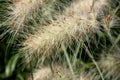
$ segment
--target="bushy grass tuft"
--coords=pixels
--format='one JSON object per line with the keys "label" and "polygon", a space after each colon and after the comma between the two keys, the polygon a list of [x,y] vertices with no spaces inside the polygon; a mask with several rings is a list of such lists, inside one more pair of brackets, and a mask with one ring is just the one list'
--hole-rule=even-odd
{"label": "bushy grass tuft", "polygon": [[1,59],[0,66],[0,80],[119,80],[120,78],[119,70],[120,64],[119,60],[120,56],[120,1],[118,0],[0,0],[0,61]]}

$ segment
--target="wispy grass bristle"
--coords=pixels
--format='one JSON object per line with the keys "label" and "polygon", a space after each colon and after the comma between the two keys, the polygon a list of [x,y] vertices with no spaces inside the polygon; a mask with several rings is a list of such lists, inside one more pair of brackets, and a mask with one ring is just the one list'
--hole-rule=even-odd
{"label": "wispy grass bristle", "polygon": [[[85,36],[89,36],[89,34],[94,33],[94,31],[98,29],[98,27],[96,26],[98,22],[97,21],[95,15],[100,7],[100,6],[104,5],[103,2],[101,4],[99,1],[94,4],[93,9],[91,9],[92,3],[93,5],[92,0],[88,0],[80,1],[79,0],[70,5],[72,6],[71,7],[66,9],[66,11],[63,15],[59,16],[58,16],[57,20],[53,20],[49,25],[45,26],[42,28],[38,29],[38,33],[37,31],[34,35],[30,35],[25,42],[23,42],[24,47],[23,50],[25,52],[29,52],[31,56],[34,54],[38,54],[35,56],[39,56],[41,54],[51,54],[51,50],[52,51],[56,49],[61,47],[59,46],[63,43],[69,44],[70,43],[74,40],[78,40]],[[26,53],[25,55],[27,55]]]}

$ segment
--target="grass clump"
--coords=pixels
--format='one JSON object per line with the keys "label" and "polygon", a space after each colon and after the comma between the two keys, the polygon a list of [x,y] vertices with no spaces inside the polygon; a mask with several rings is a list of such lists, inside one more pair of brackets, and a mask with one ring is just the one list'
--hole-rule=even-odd
{"label": "grass clump", "polygon": [[1,59],[0,66],[0,79],[3,80],[119,80],[120,78],[119,70],[120,64],[119,60],[120,52],[120,25],[119,27],[120,21],[120,13],[119,15],[120,7],[120,0],[0,0],[0,61]]}

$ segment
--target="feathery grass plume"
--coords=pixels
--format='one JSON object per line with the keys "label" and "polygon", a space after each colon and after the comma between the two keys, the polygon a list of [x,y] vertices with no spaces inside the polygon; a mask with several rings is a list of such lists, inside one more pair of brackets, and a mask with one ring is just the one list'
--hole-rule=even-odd
{"label": "feathery grass plume", "polygon": [[[119,58],[120,60],[120,54],[118,53],[110,53],[108,54],[102,54],[102,55],[99,61],[97,62],[102,72],[103,76],[105,80],[119,80],[120,78],[120,72],[119,74],[120,70],[119,67],[120,69],[120,63]],[[83,76],[89,80],[101,80],[100,75],[98,74],[96,69],[95,68],[91,68],[86,72],[84,72],[80,75],[85,75]]]}
{"label": "feathery grass plume", "polygon": [[33,78],[34,76],[33,80],[47,80],[51,78],[52,74],[51,69],[49,67],[45,67],[40,69],[38,71],[38,69],[34,72],[33,76],[34,74]]}
{"label": "feathery grass plume", "polygon": [[[2,29],[2,33],[0,35],[2,37],[4,37],[8,34],[14,33],[11,35],[10,34],[11,38],[15,38],[16,35],[20,35],[16,33],[19,32],[17,31],[24,32],[22,31],[26,28],[22,28],[27,26],[28,27],[26,24],[29,19],[34,17],[39,10],[40,7],[44,5],[46,1],[40,0],[4,0],[6,1],[1,1],[1,3],[2,3],[6,2],[4,3],[8,5],[1,4],[6,7],[3,8],[5,8],[3,12],[2,10],[1,13],[4,13],[0,15],[2,15],[2,19],[0,20],[5,19],[1,22],[0,27],[1,31]],[[25,33],[24,34],[25,36]]]}
{"label": "feathery grass plume", "polygon": [[[53,69],[54,75],[52,72],[50,67],[43,67],[38,69],[34,71],[33,76],[33,80],[73,80],[71,75],[72,75],[69,70],[65,67],[57,65],[55,66],[54,67],[54,71]],[[78,80],[79,80],[79,78],[75,79]],[[27,80],[29,80],[28,78]]]}
{"label": "feathery grass plume", "polygon": [[[48,55],[51,54],[52,51],[56,49],[60,50],[60,46],[63,42],[64,43],[69,45],[74,40],[78,40],[83,38],[81,37],[89,36],[89,34],[94,33],[94,31],[98,29],[97,25],[96,27],[97,22],[95,18],[95,15],[101,6],[106,5],[106,2],[104,0],[100,0],[96,2],[93,5],[93,0],[81,0],[83,1],[78,0],[72,4],[71,3],[71,7],[67,8],[65,13],[63,14],[65,15],[58,16],[57,20],[53,20],[49,25],[45,26],[41,29],[41,28],[34,34],[33,35],[31,34],[23,44],[24,48],[23,47],[22,51],[27,53],[23,55],[25,55],[28,62],[33,58],[33,55],[36,55],[37,58],[40,54],[44,54]],[[30,53],[30,60],[28,60],[28,56]]]}
{"label": "feathery grass plume", "polygon": [[120,60],[119,62],[120,58],[120,54],[118,53],[114,53],[112,54],[113,53],[110,54],[102,55],[100,60],[99,63],[101,70],[102,68],[102,74],[103,72],[104,76],[105,79],[118,80],[120,79],[120,72],[119,74],[120,70]]}
{"label": "feathery grass plume", "polygon": [[[111,54],[102,53],[102,55],[99,61],[97,62],[102,74],[104,79],[107,80],[119,80],[120,78],[120,73],[119,75],[120,69],[119,70],[120,66],[120,61],[119,63],[120,55],[120,34],[119,36],[120,32],[120,13],[119,15],[120,7],[120,1],[116,0],[109,0],[108,2],[108,5],[103,6],[103,11],[102,13],[106,14],[104,15],[103,15],[100,17],[104,24],[102,25],[105,29],[106,33],[104,33],[104,36],[108,35],[108,38],[110,38],[106,41],[109,41],[113,44],[109,44],[109,42],[105,45],[102,46],[107,47],[106,49],[113,52],[109,53]],[[89,70],[85,72],[86,73],[82,75],[84,75],[83,77],[81,76],[83,79],[88,80],[101,80],[100,76],[101,78],[100,74],[99,76],[97,69],[96,71],[96,68],[91,69],[90,67]],[[109,48],[109,46],[112,46],[112,48]],[[103,52],[104,50],[103,48],[103,50],[101,49]],[[109,3],[113,3],[111,4],[109,4]],[[99,12],[98,16],[100,14]],[[101,9],[102,11],[102,8]]]}
{"label": "feathery grass plume", "polygon": [[[24,30],[25,25],[26,26],[30,26],[29,25],[29,23],[33,21],[34,23],[38,24],[38,22],[42,24],[45,24],[45,20],[49,21],[49,19],[52,19],[57,13],[57,11],[54,10],[57,9],[61,9],[58,13],[63,11],[61,11],[65,6],[60,7],[62,6],[59,5],[67,5],[67,7],[69,3],[73,1],[71,0],[66,0],[69,2],[67,3],[63,2],[65,1],[55,0],[13,0],[13,4],[9,6],[11,7],[9,7],[11,10],[11,12],[9,12],[10,16],[10,22],[12,25],[13,29],[18,30]],[[61,4],[56,3],[58,2],[61,2]],[[31,25],[34,26],[36,25]],[[26,25],[27,23],[28,25]]]}
{"label": "feathery grass plume", "polygon": [[[67,0],[67,3],[63,2],[65,1],[59,0],[14,0],[10,1],[8,0],[4,0],[6,1],[2,1],[1,2],[4,7],[6,9],[2,9],[1,13],[5,13],[3,12],[6,11],[5,14],[0,14],[3,16],[0,16],[2,19],[0,20],[4,19],[0,25],[1,30],[5,29],[4,30],[0,36],[2,35],[3,36],[8,33],[9,35],[9,33],[13,33],[14,34],[12,38],[14,38],[14,37],[17,33],[21,36],[26,36],[27,33],[31,33],[36,31],[34,30],[37,30],[38,24],[44,25],[48,23],[50,23],[48,22],[52,20],[51,19],[55,18],[56,15],[60,14],[61,11],[62,13],[62,8],[64,11],[64,8],[68,6],[73,0]],[[67,5],[65,6],[60,6],[62,5]],[[3,5],[4,2],[5,2],[5,5]],[[60,2],[61,4],[57,3]],[[7,4],[9,5],[6,6],[6,4]],[[57,10],[60,9],[60,11]],[[20,34],[18,33],[19,31],[20,33]],[[40,25],[39,27],[41,27]]]}
{"label": "feathery grass plume", "polygon": [[[75,79],[71,79],[73,78],[71,73],[70,72],[67,68],[61,67],[60,71],[59,69],[58,68],[59,68],[57,65],[57,68],[58,70],[54,70],[56,71],[55,74],[52,74],[51,69],[49,67],[45,68],[47,67],[39,69],[36,71],[35,72],[33,75],[34,75],[34,76],[33,80],[73,80]],[[77,75],[75,80],[89,80],[93,80],[92,77],[87,76],[83,73],[81,71],[80,75]],[[45,73],[44,75],[42,74]],[[27,79],[30,80],[32,79]],[[41,75],[41,76],[40,77],[40,75]],[[97,80],[97,79],[96,78],[96,80]]]}
{"label": "feathery grass plume", "polygon": [[[45,67],[45,66],[35,70],[33,74],[33,78],[34,76],[33,80],[47,80],[51,79],[52,80],[56,80],[58,76],[59,78],[62,74],[62,73],[67,75],[68,74],[67,68],[66,70],[64,67],[57,65],[55,66],[54,67],[54,71],[53,69],[54,74],[53,75],[52,71],[50,67]],[[67,72],[67,73],[65,73],[63,72]],[[41,75],[41,76],[40,77],[40,75]],[[62,78],[61,77],[61,79],[62,79]]]}
{"label": "feathery grass plume", "polygon": [[[0,18],[3,18],[1,19],[0,19],[0,40],[1,40],[0,42],[2,43],[1,41],[3,40],[4,43],[2,44],[5,44],[5,52],[6,53],[2,52],[5,57],[6,58],[3,58],[3,62],[7,62],[5,61],[4,60],[5,60],[9,57],[10,59],[11,54],[15,55],[12,53],[17,53],[17,52],[21,46],[20,42],[24,40],[24,38],[29,31],[32,32],[31,30],[26,29],[26,26],[30,28],[32,25],[32,28],[37,29],[36,27],[33,27],[38,24],[37,21],[38,20],[40,19],[41,24],[42,23],[45,21],[41,21],[42,19],[45,20],[49,18],[47,17],[53,16],[53,11],[57,11],[55,12],[56,14],[58,10],[56,9],[60,8],[58,9],[62,8],[67,7],[72,0],[65,0],[69,2],[64,2],[63,0],[12,0],[14,1],[10,0],[0,0],[0,15],[1,13]],[[39,3],[42,1],[45,2],[43,5]],[[30,20],[32,23],[32,20],[34,24],[32,24],[28,21]],[[22,28],[27,30],[22,32]],[[61,4],[57,3],[58,1],[62,3]],[[62,6],[60,5],[64,5],[67,4],[66,6]],[[34,18],[35,16],[35,19],[31,19],[29,18]],[[39,12],[39,8],[40,6],[40,10]],[[58,14],[60,12],[59,10]],[[39,15],[37,14],[38,12],[39,14]],[[20,32],[20,33],[18,32],[19,30]],[[38,4],[36,3],[39,2]],[[28,2],[30,1],[30,3]],[[37,16],[37,20],[36,18]],[[40,25],[39,27],[41,27]],[[41,16],[42,15],[44,16]],[[2,38],[2,40],[1,39]]]}
{"label": "feathery grass plume", "polygon": [[[108,16],[105,16],[105,18],[103,20],[104,25],[102,26],[104,27],[107,34],[109,38],[109,40],[111,43],[112,46],[113,44],[116,49],[117,50],[120,52],[120,46],[119,48],[120,45],[116,43],[117,36],[119,39],[120,29],[119,31],[120,27],[119,25],[120,23],[120,13],[119,15],[120,7],[120,1],[116,0],[110,0],[108,1],[109,5],[108,4],[109,8],[105,8],[109,10],[108,12],[110,12],[106,15]],[[113,4],[110,3],[114,2],[113,3]]]}
{"label": "feathery grass plume", "polygon": [[44,5],[46,1],[42,0],[13,0],[13,5],[10,5],[10,9],[13,10],[9,13],[10,15],[10,20],[12,21],[10,21],[14,30],[14,27],[16,31],[17,30],[22,29],[25,24],[25,21],[30,18],[33,18],[33,15],[34,17],[39,10],[40,6],[43,6]]}

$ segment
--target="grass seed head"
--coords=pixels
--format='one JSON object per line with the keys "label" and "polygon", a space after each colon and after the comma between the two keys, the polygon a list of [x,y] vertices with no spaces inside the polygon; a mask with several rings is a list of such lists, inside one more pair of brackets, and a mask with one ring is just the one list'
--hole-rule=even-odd
{"label": "grass seed head", "polygon": [[[67,8],[64,14],[59,16],[58,16],[57,20],[53,20],[51,23],[46,26],[37,30],[39,31],[37,32],[33,35],[30,36],[30,38],[26,38],[28,39],[24,42],[23,43],[24,46],[23,51],[28,52],[29,52],[31,57],[32,57],[33,53],[35,56],[35,53],[37,58],[40,54],[51,54],[51,50],[52,51],[56,49],[60,48],[60,45],[63,43],[69,44],[72,43],[73,40],[78,40],[85,36],[89,36],[88,34],[92,33],[99,27],[96,27],[97,22],[94,15],[98,9],[104,4],[102,3],[96,2],[96,4],[98,4],[93,6],[94,9],[95,10],[90,12],[90,8],[92,4],[92,0],[87,0],[79,1],[79,0],[70,5],[72,6],[68,8]],[[27,55],[27,58],[26,59],[29,57]],[[28,54],[24,54],[26,55]],[[29,60],[28,61],[29,63]]]}
{"label": "grass seed head", "polygon": [[43,0],[13,0],[13,5],[10,6],[11,10],[13,10],[9,13],[10,15],[10,22],[12,26],[13,29],[18,30],[23,30],[26,22],[27,22],[28,19],[32,19],[36,14],[37,13],[39,12],[39,8],[45,4],[45,1]]}

